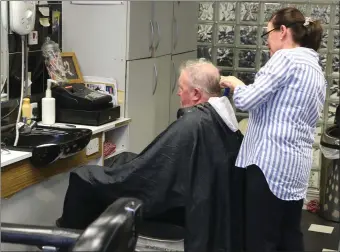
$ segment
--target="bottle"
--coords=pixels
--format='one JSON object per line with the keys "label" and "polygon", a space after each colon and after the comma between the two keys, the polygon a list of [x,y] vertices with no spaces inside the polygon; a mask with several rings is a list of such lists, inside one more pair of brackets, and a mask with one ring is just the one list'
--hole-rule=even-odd
{"label": "bottle", "polygon": [[23,99],[22,110],[22,117],[24,122],[25,120],[27,124],[30,124],[31,118],[32,117],[31,114],[32,110],[31,107],[30,100],[29,98],[25,98]]}
{"label": "bottle", "polygon": [[56,81],[62,83],[66,83],[69,81],[66,77],[66,72],[63,63],[60,50],[59,45],[52,40],[48,36],[45,40],[44,44],[42,46],[42,53],[45,59],[45,65],[48,71],[50,77]]}
{"label": "bottle", "polygon": [[52,83],[57,83],[57,82],[51,79],[48,79],[47,81],[47,85],[46,94],[44,98],[42,98],[42,123],[47,125],[51,125],[55,123],[56,115],[55,100],[56,99],[52,97],[51,87]]}

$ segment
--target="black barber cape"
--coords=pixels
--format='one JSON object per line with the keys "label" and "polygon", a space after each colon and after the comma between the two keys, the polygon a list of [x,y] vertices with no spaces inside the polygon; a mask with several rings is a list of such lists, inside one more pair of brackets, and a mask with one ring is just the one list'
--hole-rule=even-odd
{"label": "black barber cape", "polygon": [[110,167],[88,166],[80,167],[71,173],[69,187],[66,195],[62,220],[62,226],[72,228],[84,228],[92,222],[110,204],[120,197],[137,197],[143,201],[143,215],[148,218],[177,207],[183,207],[185,220],[185,239],[184,246],[186,252],[216,252],[239,251],[242,241],[242,198],[243,170],[234,166],[242,139],[240,131],[232,132],[210,104],[206,103],[191,108],[179,110],[179,119],[173,123],[137,156],[128,162]]}

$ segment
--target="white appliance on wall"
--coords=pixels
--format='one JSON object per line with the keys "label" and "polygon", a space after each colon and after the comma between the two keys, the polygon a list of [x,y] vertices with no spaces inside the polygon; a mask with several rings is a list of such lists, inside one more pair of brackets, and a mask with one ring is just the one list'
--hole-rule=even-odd
{"label": "white appliance on wall", "polygon": [[22,70],[21,73],[21,94],[16,124],[16,137],[14,142],[14,146],[17,146],[18,141],[19,137],[19,123],[21,119],[21,114],[24,92],[25,80],[27,84],[27,80],[25,78],[25,71],[27,74],[27,69],[25,69],[25,55],[27,55],[27,47],[25,48],[26,35],[27,35],[34,29],[36,13],[36,3],[33,1],[10,1],[8,11],[9,9],[9,27],[11,31],[21,35],[22,52],[21,65]]}
{"label": "white appliance on wall", "polygon": [[[1,31],[0,29],[1,45],[1,76],[0,80],[1,86],[1,95],[2,99],[5,95],[2,92],[4,88],[5,83],[9,84],[8,75],[9,77],[9,63],[8,40],[8,36],[9,30],[23,36],[29,34],[33,29],[35,24],[36,8],[36,3],[33,1],[1,1],[1,16],[0,23]],[[8,93],[8,87],[7,90]]]}
{"label": "white appliance on wall", "polygon": [[11,1],[9,2],[10,24],[10,30],[20,35],[26,35],[28,34],[34,29],[36,12],[36,5],[35,1]]}
{"label": "white appliance on wall", "polygon": [[125,103],[121,114],[132,119],[129,131],[129,151],[138,153],[142,150],[162,131],[176,118],[177,111],[180,106],[176,83],[178,75],[177,71],[181,62],[185,60],[197,58],[197,39],[198,2],[186,1],[125,1],[121,4],[91,5],[71,3],[63,0],[63,32],[62,37],[63,51],[72,51],[76,53],[83,75],[90,75],[116,78],[119,89],[125,91]]}
{"label": "white appliance on wall", "polygon": [[9,66],[9,62],[8,41],[8,8],[7,1],[1,1],[0,10],[1,8],[0,29],[0,36],[1,54],[0,71],[1,97],[1,101],[5,101],[8,97],[8,92],[7,94],[3,93],[6,83],[8,84]]}

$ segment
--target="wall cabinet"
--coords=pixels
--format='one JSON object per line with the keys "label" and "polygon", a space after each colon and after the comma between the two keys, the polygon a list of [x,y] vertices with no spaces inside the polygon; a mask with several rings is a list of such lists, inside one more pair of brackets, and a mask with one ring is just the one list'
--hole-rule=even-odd
{"label": "wall cabinet", "polygon": [[130,125],[130,145],[130,151],[138,153],[148,145],[153,139],[157,135],[161,132],[168,126],[169,118],[169,103],[171,68],[171,55],[167,55],[157,58],[153,58],[130,61],[127,64],[127,90],[126,94],[127,98],[127,116],[130,118],[134,118]]}
{"label": "wall cabinet", "polygon": [[153,14],[152,9],[153,3],[148,1],[135,1],[133,2],[129,2],[127,12],[129,17],[127,29],[128,33],[127,59],[130,60],[145,58],[151,57],[153,52],[153,44],[155,40],[155,32],[153,20]]}
{"label": "wall cabinet", "polygon": [[156,57],[172,53],[175,54],[186,52],[195,49],[197,45],[197,30],[195,25],[198,19],[198,2],[184,1],[135,1],[129,3],[128,8],[130,27],[128,35],[128,52],[127,59],[131,60],[150,57]]}
{"label": "wall cabinet", "polygon": [[127,62],[127,76],[126,107],[128,116],[133,119],[130,125],[129,144],[129,151],[138,152],[145,146],[154,135],[153,128],[153,122],[155,121],[154,104],[153,97],[154,99],[154,87],[156,82],[155,69],[156,61],[152,58],[139,60]]}
{"label": "wall cabinet", "polygon": [[198,21],[198,15],[199,11],[197,2],[187,1],[174,1],[173,28],[173,44],[172,53],[175,54],[191,51],[192,49],[197,47],[197,26],[195,25]]}
{"label": "wall cabinet", "polygon": [[169,118],[170,96],[171,72],[171,55],[167,55],[160,57],[156,58],[156,69],[157,73],[156,80],[155,95],[154,93],[155,99],[154,107],[155,111],[155,124],[154,137],[160,133],[168,126],[169,122]]}
{"label": "wall cabinet", "polygon": [[155,37],[154,48],[154,52],[153,56],[156,57],[168,54],[171,54],[172,40],[173,5],[173,2],[165,1],[154,1],[154,27],[156,36]]}

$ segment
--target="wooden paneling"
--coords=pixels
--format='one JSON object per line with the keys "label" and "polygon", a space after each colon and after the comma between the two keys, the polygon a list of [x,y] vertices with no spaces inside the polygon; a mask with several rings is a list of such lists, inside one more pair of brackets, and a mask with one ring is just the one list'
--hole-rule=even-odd
{"label": "wooden paneling", "polygon": [[[100,158],[102,154],[102,146],[100,143],[99,148],[99,152],[95,153],[90,156],[86,156],[86,152],[85,149],[79,153],[71,157],[65,159],[61,159],[52,164],[42,168],[37,168],[32,165],[29,159],[21,161],[5,167],[1,171],[1,197],[6,198],[30,186],[41,182],[50,177],[61,173],[66,172],[75,167],[86,164],[91,160]],[[97,134],[92,137],[93,138],[99,137],[99,143],[103,142],[102,141],[102,133]]]}

